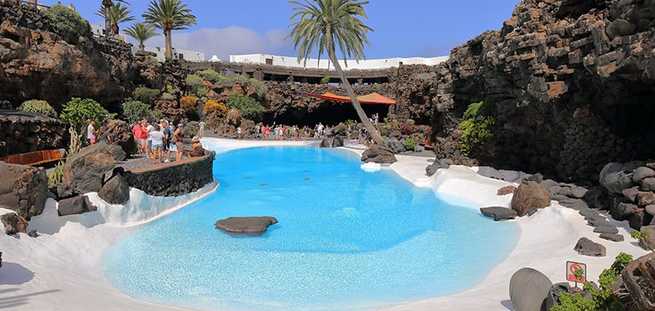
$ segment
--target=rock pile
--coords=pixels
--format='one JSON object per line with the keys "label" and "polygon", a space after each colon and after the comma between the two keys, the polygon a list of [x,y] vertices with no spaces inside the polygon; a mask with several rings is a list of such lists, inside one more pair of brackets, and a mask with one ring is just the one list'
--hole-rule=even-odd
{"label": "rock pile", "polygon": [[48,182],[45,170],[29,166],[8,164],[4,162],[0,162],[0,207],[13,210],[22,218],[30,220],[32,216],[40,215],[44,208],[47,197],[48,186]]}
{"label": "rock pile", "polygon": [[63,148],[67,140],[68,133],[66,125],[57,119],[51,118],[36,114],[20,113],[0,112],[0,157],[12,154],[16,154],[42,150],[49,150]]}

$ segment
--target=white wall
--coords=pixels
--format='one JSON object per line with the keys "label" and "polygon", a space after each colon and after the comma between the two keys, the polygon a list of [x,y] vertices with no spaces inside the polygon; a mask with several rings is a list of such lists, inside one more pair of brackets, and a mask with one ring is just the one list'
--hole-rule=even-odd
{"label": "white wall", "polygon": [[[204,53],[195,51],[179,49],[173,49],[174,54],[174,58],[178,58],[181,53],[183,56],[184,60],[191,62],[202,62],[206,60]],[[155,53],[158,60],[163,62],[165,60],[164,49],[163,47],[150,47],[146,46],[145,50],[149,52]],[[134,44],[135,50],[138,49],[138,46]]]}
{"label": "white wall", "polygon": [[[237,63],[262,64],[266,64],[266,59],[272,59],[274,66],[278,66],[300,68],[310,68],[333,69],[332,63],[325,59],[321,59],[320,64],[317,59],[307,59],[306,67],[303,61],[298,61],[297,57],[281,56],[262,54],[250,54],[248,55],[230,55],[230,62]],[[383,69],[399,67],[401,61],[405,65],[413,65],[417,64],[433,66],[445,61],[449,58],[445,55],[444,57],[424,58],[417,57],[411,58],[368,59],[357,62],[349,60],[347,68],[343,61],[340,61],[341,67],[347,70],[356,69]]]}

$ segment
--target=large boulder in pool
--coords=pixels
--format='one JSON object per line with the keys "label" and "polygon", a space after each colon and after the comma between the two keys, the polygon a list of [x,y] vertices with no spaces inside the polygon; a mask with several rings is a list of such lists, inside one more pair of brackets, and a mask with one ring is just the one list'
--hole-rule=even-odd
{"label": "large boulder in pool", "polygon": [[66,189],[76,194],[85,194],[91,192],[98,192],[102,187],[104,174],[114,168],[117,162],[125,160],[126,154],[120,146],[116,145],[110,145],[103,143],[100,143],[83,148],[77,153],[68,158],[64,167],[64,185]]}
{"label": "large boulder in pool", "polygon": [[334,148],[343,147],[344,145],[344,138],[341,136],[336,136],[334,137],[330,137],[324,138],[321,142],[320,147],[323,148]]}
{"label": "large boulder in pool", "polygon": [[216,222],[215,226],[216,228],[231,234],[258,235],[263,234],[268,228],[270,226],[278,223],[277,219],[273,217],[231,217],[229,218],[220,220]]}
{"label": "large boulder in pool", "polygon": [[536,270],[531,268],[522,268],[511,277],[509,290],[513,309],[515,311],[539,311],[544,310],[547,304],[552,284],[548,277]]}
{"label": "large boulder in pool", "polygon": [[44,169],[30,166],[10,164],[0,161],[0,207],[15,211],[19,216],[29,221],[32,216],[40,215],[44,209],[48,190],[48,179]]}
{"label": "large boulder in pool", "polygon": [[384,146],[379,145],[375,144],[368,148],[362,155],[361,161],[367,163],[390,164],[397,162],[397,160],[392,150]]}
{"label": "large boulder in pool", "polygon": [[530,211],[547,207],[550,205],[550,194],[542,184],[532,181],[523,181],[515,192],[511,202],[511,206],[517,213],[521,217],[529,213]]}

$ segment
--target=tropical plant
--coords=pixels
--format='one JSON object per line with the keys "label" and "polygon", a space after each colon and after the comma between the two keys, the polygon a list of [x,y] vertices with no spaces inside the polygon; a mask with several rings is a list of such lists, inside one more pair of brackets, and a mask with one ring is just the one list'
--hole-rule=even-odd
{"label": "tropical plant", "polygon": [[48,183],[48,187],[51,188],[63,183],[64,170],[64,166],[65,162],[61,159],[56,166],[51,170],[47,172]]}
{"label": "tropical plant", "polygon": [[214,70],[212,69],[208,69],[196,72],[196,74],[206,80],[211,82],[216,83],[223,81],[225,77]]}
{"label": "tropical plant", "polygon": [[373,30],[362,21],[367,18],[364,6],[370,2],[363,0],[291,0],[290,2],[294,7],[294,13],[291,18],[293,26],[291,37],[298,52],[298,59],[306,62],[313,52],[317,52],[320,60],[322,55],[326,54],[333,64],[351,100],[356,113],[375,142],[380,145],[385,145],[383,138],[367,116],[360,104],[349,81],[346,77],[337,57],[336,50],[340,51],[347,67],[347,58],[353,58],[358,61],[364,58],[363,50],[368,41],[367,34]]}
{"label": "tropical plant", "polygon": [[199,97],[203,97],[207,95],[209,91],[208,87],[204,84],[204,79],[199,75],[193,74],[191,74],[186,77],[185,82],[186,84],[190,89],[193,94]]}
{"label": "tropical plant", "polygon": [[123,114],[127,121],[131,124],[139,120],[145,119],[151,117],[151,110],[149,105],[137,100],[132,100],[125,102],[122,106],[123,110]]}
{"label": "tropical plant", "polygon": [[483,102],[470,104],[465,112],[463,120],[459,123],[459,129],[461,133],[459,141],[459,148],[465,155],[469,155],[473,152],[475,148],[480,146],[492,139],[494,137],[493,132],[493,128],[495,124],[495,118],[489,115],[489,106]]}
{"label": "tropical plant", "polygon": [[196,18],[188,7],[179,0],[152,0],[147,10],[143,15],[145,21],[163,31],[165,38],[165,56],[166,60],[173,60],[172,41],[172,30],[182,30],[196,24]]}
{"label": "tropical plant", "polygon": [[61,114],[61,119],[71,125],[76,130],[81,130],[87,121],[88,120],[92,120],[99,124],[103,123],[107,119],[111,118],[111,114],[99,104],[99,103],[92,99],[72,98],[69,102],[65,104]]}
{"label": "tropical plant", "polygon": [[[111,9],[114,5],[114,1],[112,0],[102,0],[100,10],[105,11],[107,11]],[[112,33],[112,23],[110,19],[106,16],[102,16],[104,17],[105,27],[105,35],[108,35]],[[116,3],[123,3],[127,4],[127,0],[116,0]]]}
{"label": "tropical plant", "polygon": [[238,94],[235,94],[230,96],[227,102],[227,107],[229,108],[238,110],[240,114],[243,118],[258,122],[262,117],[265,109],[257,100],[251,97]]}
{"label": "tropical plant", "polygon": [[209,99],[204,106],[203,111],[206,116],[209,115],[214,115],[222,118],[226,116],[229,110],[228,109],[223,103],[219,103],[218,101]]}
{"label": "tropical plant", "polygon": [[157,35],[157,33],[152,25],[141,23],[136,23],[124,30],[126,34],[139,42],[139,50],[144,52],[145,48],[145,42],[151,38]]}
{"label": "tropical plant", "polygon": [[118,2],[108,7],[102,6],[98,10],[97,14],[105,19],[105,21],[109,23],[109,30],[106,34],[119,35],[119,25],[122,23],[134,20],[133,16],[130,15],[129,7],[123,5],[122,3]]}
{"label": "tropical plant", "polygon": [[199,98],[195,96],[183,96],[180,100],[180,107],[187,112],[193,111],[197,109],[198,103]]}
{"label": "tropical plant", "polygon": [[404,138],[403,144],[406,150],[408,151],[412,151],[416,150],[417,143],[415,139],[410,137],[405,139]]}
{"label": "tropical plant", "polygon": [[29,100],[22,103],[18,109],[20,111],[33,113],[37,113],[46,116],[56,118],[57,114],[53,107],[49,105],[48,101],[42,100]]}
{"label": "tropical plant", "polygon": [[135,99],[144,103],[148,104],[152,104],[154,99],[158,96],[159,96],[161,92],[157,89],[153,89],[142,86],[143,87],[138,87],[133,91],[132,96]]}
{"label": "tropical plant", "polygon": [[81,36],[90,36],[91,32],[91,25],[84,19],[81,16],[77,11],[69,7],[60,4],[56,4],[48,9],[45,13],[46,18],[49,20],[54,32],[61,36],[66,41],[73,44],[76,44]]}

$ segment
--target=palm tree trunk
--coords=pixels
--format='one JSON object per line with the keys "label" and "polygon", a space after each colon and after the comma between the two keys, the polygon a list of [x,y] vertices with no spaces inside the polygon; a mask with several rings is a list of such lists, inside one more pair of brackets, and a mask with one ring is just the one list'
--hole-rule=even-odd
{"label": "palm tree trunk", "polygon": [[109,36],[112,32],[112,27],[111,22],[108,15],[108,11],[114,3],[110,0],[103,0],[102,3],[103,9],[105,13],[105,36]]}
{"label": "palm tree trunk", "polygon": [[173,59],[172,45],[172,37],[171,39],[172,32],[169,28],[164,31],[165,37],[165,57],[167,61],[169,61]]}
{"label": "palm tree trunk", "polygon": [[139,49],[141,52],[145,51],[145,48],[144,41],[139,41]]}
{"label": "palm tree trunk", "polygon": [[351,99],[354,108],[358,116],[366,129],[376,144],[383,146],[386,145],[383,138],[375,127],[370,121],[365,112],[361,106],[355,94],[353,89],[336,57],[336,54],[333,48],[328,47],[328,52],[330,59],[333,64],[335,69],[339,75],[345,88],[348,95]]}

